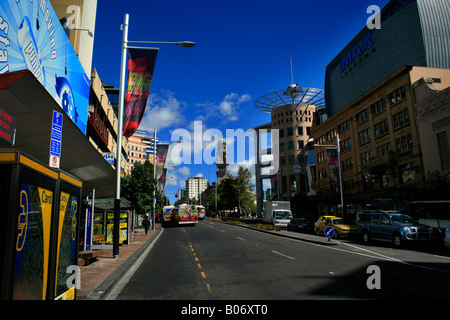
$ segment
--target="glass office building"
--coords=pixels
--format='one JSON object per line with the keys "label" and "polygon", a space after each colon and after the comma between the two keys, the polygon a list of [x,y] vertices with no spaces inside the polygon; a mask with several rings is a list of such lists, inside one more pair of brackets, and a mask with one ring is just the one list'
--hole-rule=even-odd
{"label": "glass office building", "polygon": [[366,26],[355,36],[327,66],[325,81],[325,96],[328,115],[332,115],[346,106],[405,65],[409,65],[436,68],[450,68],[450,0],[391,0],[381,11],[381,29],[370,29]]}

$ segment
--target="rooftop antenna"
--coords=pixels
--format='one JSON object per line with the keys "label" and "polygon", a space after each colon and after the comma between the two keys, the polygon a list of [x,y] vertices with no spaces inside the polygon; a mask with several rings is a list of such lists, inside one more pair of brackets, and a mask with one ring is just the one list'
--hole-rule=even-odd
{"label": "rooftop antenna", "polygon": [[290,58],[291,73],[291,84],[294,84],[293,75],[293,70],[292,59],[292,55],[291,53]]}
{"label": "rooftop antenna", "polygon": [[301,90],[301,89],[298,84],[294,84],[293,75],[292,59],[292,55],[290,55],[291,74],[291,85],[285,90],[284,94],[288,96],[292,99],[292,104],[296,103],[295,102],[295,98],[300,94]]}

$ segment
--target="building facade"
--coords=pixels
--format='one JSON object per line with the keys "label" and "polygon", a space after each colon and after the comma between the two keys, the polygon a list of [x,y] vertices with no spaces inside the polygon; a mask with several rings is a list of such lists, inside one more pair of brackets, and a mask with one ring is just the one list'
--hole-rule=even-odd
{"label": "building facade", "polygon": [[312,184],[317,193],[320,214],[335,214],[340,194],[338,181],[332,181],[327,149],[319,145],[336,145],[338,134],[340,142],[340,173],[342,177],[342,191],[344,195],[344,205],[348,209],[363,209],[372,206],[377,202],[411,199],[418,195],[423,187],[426,176],[422,154],[424,142],[421,137],[416,116],[414,84],[422,78],[433,78],[440,90],[450,86],[450,70],[420,67],[404,66],[378,84],[318,126],[312,129],[312,134],[315,144],[315,179]]}
{"label": "building facade", "polygon": [[146,131],[138,130],[132,136],[128,138],[128,160],[126,166],[126,174],[129,174],[133,168],[135,163],[139,162],[143,163],[148,159],[153,165],[154,161],[154,148],[153,139]]}
{"label": "building facade", "polygon": [[278,191],[280,195],[280,200],[287,200],[293,197],[298,193],[308,191],[308,185],[305,174],[305,159],[304,154],[311,132],[311,128],[313,124],[317,109],[315,105],[299,103],[297,104],[289,104],[275,108],[271,113],[271,126],[272,130],[278,130],[279,140],[279,165],[280,169],[277,179]]}
{"label": "building facade", "polygon": [[186,180],[186,186],[187,198],[190,200],[200,201],[201,195],[207,188],[208,187],[208,183],[206,179],[202,177],[191,177]]}
{"label": "building facade", "polygon": [[[118,123],[117,116],[109,100],[100,78],[95,68],[91,73],[91,85],[89,98],[88,121],[86,136],[99,153],[115,168],[115,161],[117,146],[117,125]],[[122,140],[122,168],[126,169],[128,146],[128,140],[124,137]]]}
{"label": "building facade", "polygon": [[223,139],[218,142],[217,160],[216,163],[217,170],[216,168],[217,185],[218,185],[225,179],[227,179],[228,175],[228,170],[227,149],[227,145],[225,139]]}
{"label": "building facade", "polygon": [[326,67],[325,87],[326,97],[326,105],[329,115],[335,114],[405,65],[410,65],[437,68],[450,68],[450,2],[446,0],[391,0],[382,8],[380,29],[370,30],[365,26],[340,52]]}
{"label": "building facade", "polygon": [[[416,103],[415,106],[420,138],[422,146],[423,166],[426,173],[438,171],[445,174],[450,173],[450,87],[442,90],[442,78],[433,77],[428,77],[417,80],[413,85]],[[448,77],[450,70],[445,70]]]}

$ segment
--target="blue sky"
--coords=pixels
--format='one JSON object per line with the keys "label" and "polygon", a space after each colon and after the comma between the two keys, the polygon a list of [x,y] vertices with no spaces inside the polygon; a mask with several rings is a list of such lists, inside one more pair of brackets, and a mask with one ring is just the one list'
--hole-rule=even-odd
{"label": "blue sky", "polygon": [[[203,129],[220,129],[225,137],[226,129],[247,129],[270,122],[270,115],[255,109],[255,100],[268,93],[287,88],[291,83],[291,73],[290,56],[292,56],[294,82],[301,86],[324,89],[325,67],[339,52],[365,25],[370,14],[366,12],[369,5],[378,5],[381,9],[389,0],[320,0],[316,1],[296,0],[245,0],[211,1],[195,0],[175,1],[98,0],[97,15],[94,42],[93,66],[102,80],[119,88],[120,61],[122,34],[120,29],[125,13],[129,13],[129,41],[194,41],[197,45],[191,49],[172,45],[154,45],[160,49],[157,60],[146,113],[139,129],[152,132],[155,127],[158,131],[158,139],[165,141],[172,140],[172,132],[177,129],[185,129],[192,132],[195,120],[202,121]],[[175,167],[168,162],[169,169],[166,192],[172,203],[177,189],[182,189],[186,178],[200,174],[211,182],[215,181],[216,164],[181,164]],[[234,173],[239,165],[231,165],[229,170]]]}

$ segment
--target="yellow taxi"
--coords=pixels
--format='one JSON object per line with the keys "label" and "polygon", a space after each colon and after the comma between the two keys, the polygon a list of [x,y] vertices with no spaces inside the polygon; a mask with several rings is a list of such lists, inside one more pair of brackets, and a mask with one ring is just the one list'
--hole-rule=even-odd
{"label": "yellow taxi", "polygon": [[325,227],[331,226],[334,230],[333,238],[344,237],[350,237],[357,236],[358,234],[358,227],[353,221],[339,217],[330,217],[324,222]]}
{"label": "yellow taxi", "polygon": [[323,215],[325,216],[320,216],[316,222],[314,224],[314,231],[316,235],[320,235],[323,233],[326,226],[325,227],[325,222],[330,218],[336,218],[336,216],[328,215]]}

